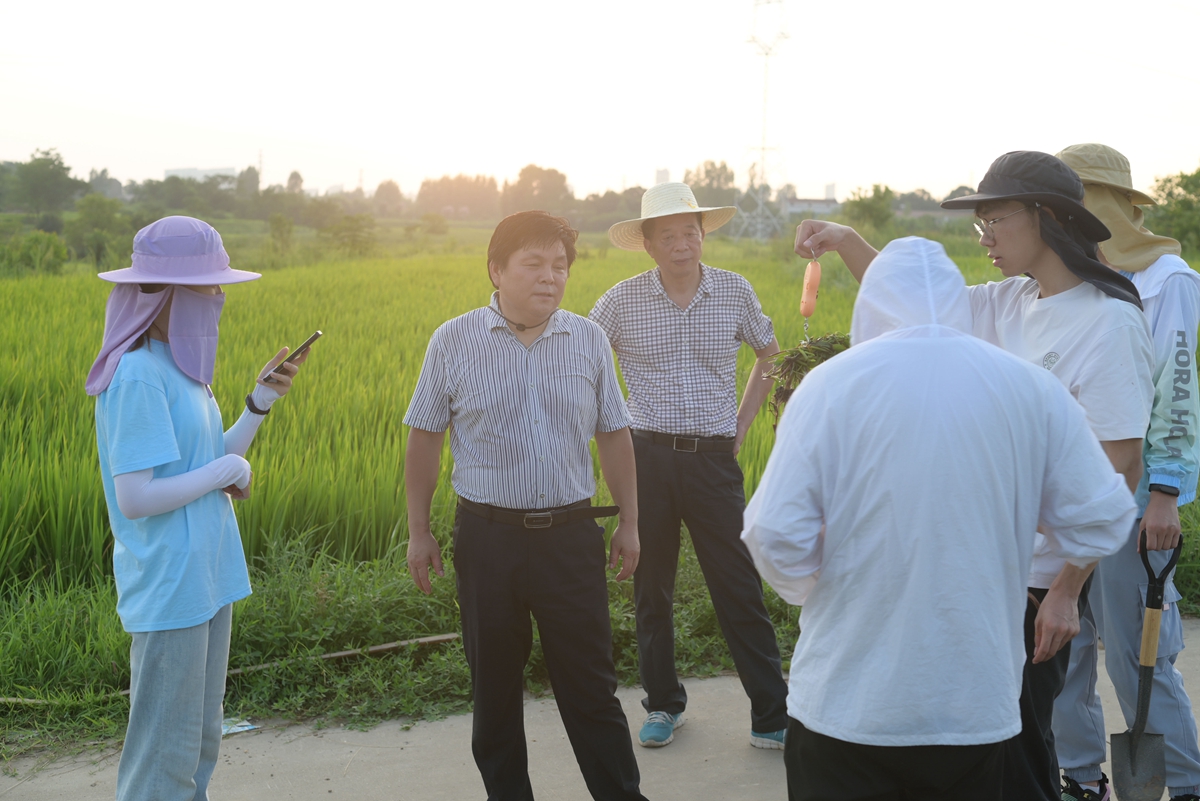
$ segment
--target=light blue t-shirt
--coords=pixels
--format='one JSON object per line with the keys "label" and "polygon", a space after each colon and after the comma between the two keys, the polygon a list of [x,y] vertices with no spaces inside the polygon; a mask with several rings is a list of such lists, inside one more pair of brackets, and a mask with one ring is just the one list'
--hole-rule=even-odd
{"label": "light blue t-shirt", "polygon": [[175,364],[168,344],[152,340],[149,345],[123,355],[110,386],[98,396],[95,413],[100,466],[115,544],[113,560],[118,597],[117,611],[128,633],[188,628],[210,620],[221,607],[251,594],[248,572],[232,501],[219,489],[171,512],[132,521],[122,515],[117,504],[113,476],[153,468],[155,479],[189,472],[225,455],[222,419],[217,405],[208,388],[185,375]]}

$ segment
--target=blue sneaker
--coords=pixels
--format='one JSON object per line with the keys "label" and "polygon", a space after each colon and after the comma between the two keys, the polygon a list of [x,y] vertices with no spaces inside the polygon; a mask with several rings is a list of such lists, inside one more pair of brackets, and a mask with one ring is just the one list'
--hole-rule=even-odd
{"label": "blue sneaker", "polygon": [[644,747],[663,747],[672,742],[674,737],[674,730],[682,726],[685,721],[682,713],[675,715],[660,711],[654,711],[649,714],[642,726],[638,737],[640,745]]}
{"label": "blue sneaker", "polygon": [[782,729],[777,731],[768,733],[761,733],[751,730],[750,741],[751,745],[758,748],[772,750],[783,750],[785,746],[786,736],[786,729]]}

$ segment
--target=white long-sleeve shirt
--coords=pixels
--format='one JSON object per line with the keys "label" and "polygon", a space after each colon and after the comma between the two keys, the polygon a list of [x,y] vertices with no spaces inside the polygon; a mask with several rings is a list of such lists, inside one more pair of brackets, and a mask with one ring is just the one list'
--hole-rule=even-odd
{"label": "white long-sleeve shirt", "polygon": [[1160,257],[1146,269],[1135,273],[1122,272],[1138,289],[1150,327],[1154,351],[1154,396],[1149,428],[1143,450],[1145,468],[1135,496],[1141,514],[1149,501],[1149,483],[1179,487],[1178,505],[1183,506],[1196,498],[1198,450],[1200,446],[1196,430],[1200,413],[1200,397],[1195,364],[1196,336],[1200,321],[1200,276],[1178,256],[1168,254]]}
{"label": "white long-sleeve shirt", "polygon": [[1136,515],[1133,498],[1090,431],[1082,410],[1054,376],[970,335],[971,315],[960,273],[937,244],[912,238],[890,243],[868,270],[855,306],[852,349],[809,374],[786,408],[763,479],[746,512],[744,538],[763,577],[789,602],[803,605],[802,632],[792,661],[788,713],[815,732],[849,742],[889,746],[978,744],[1002,741],[1018,733],[1026,582],[1039,521],[1056,553],[1082,566],[1119,549]]}

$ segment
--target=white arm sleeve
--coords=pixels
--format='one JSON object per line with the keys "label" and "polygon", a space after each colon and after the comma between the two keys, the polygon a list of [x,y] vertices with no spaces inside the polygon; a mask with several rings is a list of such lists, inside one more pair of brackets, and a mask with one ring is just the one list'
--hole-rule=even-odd
{"label": "white arm sleeve", "polygon": [[245,409],[242,414],[230,429],[224,433],[224,442],[226,454],[234,454],[244,457],[256,434],[259,427],[265,419],[265,415],[252,414],[249,409]]}
{"label": "white arm sleeve", "polygon": [[[266,415],[252,414],[247,407],[235,423],[224,435],[225,454],[236,454],[244,457]],[[273,390],[260,384],[256,384],[252,393],[252,399],[255,407],[268,412],[272,406],[281,396]]]}
{"label": "white arm sleeve", "polygon": [[163,514],[180,508],[210,492],[221,489],[232,484],[244,489],[250,481],[250,464],[238,454],[228,454],[190,472],[170,477],[154,478],[152,468],[114,476],[114,485],[118,508],[123,516],[131,520]]}

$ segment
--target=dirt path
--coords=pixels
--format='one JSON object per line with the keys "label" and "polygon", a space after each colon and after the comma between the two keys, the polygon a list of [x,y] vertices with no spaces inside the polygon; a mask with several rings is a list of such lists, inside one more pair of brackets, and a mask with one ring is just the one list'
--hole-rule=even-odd
{"label": "dirt path", "polygon": [[[424,801],[483,799],[483,788],[470,753],[471,716],[458,716],[405,729],[397,722],[387,722],[368,732],[294,725],[226,737],[210,794],[213,801],[245,801],[267,799],[420,799]],[[688,721],[668,748],[636,749],[644,794],[653,801],[702,798],[756,801],[786,798],[782,752],[757,750],[748,745],[749,705],[736,677],[685,681],[689,696]],[[115,796],[116,752],[41,764],[35,758],[14,761],[16,776],[0,775],[0,801],[109,801]],[[532,780],[537,797],[562,801],[589,800],[552,698],[527,702],[525,714]],[[1185,649],[1177,662],[1193,694],[1200,686],[1200,654]],[[1117,703],[1110,683],[1102,672],[1100,687],[1109,731],[1121,729]],[[624,688],[619,694],[634,733],[642,720],[639,688]],[[1200,620],[1186,620],[1185,639],[1200,643]]]}

